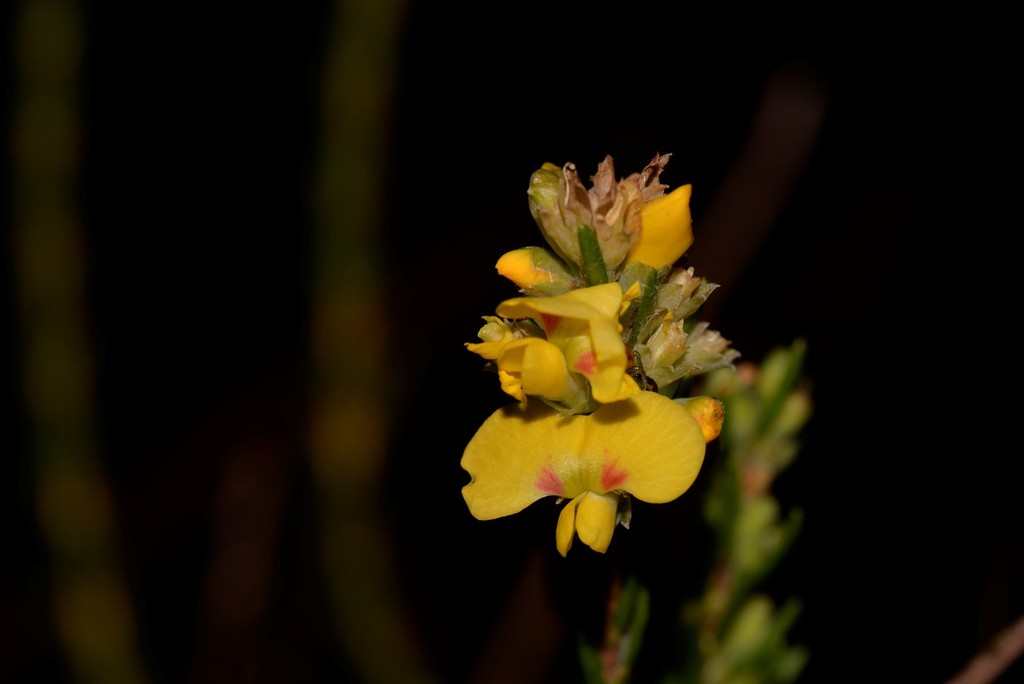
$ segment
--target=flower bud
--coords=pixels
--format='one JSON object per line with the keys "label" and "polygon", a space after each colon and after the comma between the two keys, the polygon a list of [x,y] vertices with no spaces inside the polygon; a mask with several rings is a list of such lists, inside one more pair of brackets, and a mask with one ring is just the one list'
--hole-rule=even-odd
{"label": "flower bud", "polygon": [[687,410],[697,421],[700,426],[706,442],[711,442],[720,435],[724,421],[725,408],[722,402],[712,396],[699,396],[699,397],[675,399],[676,402],[684,406]]}
{"label": "flower bud", "polygon": [[547,162],[532,175],[528,192],[531,213],[552,249],[568,263],[582,265],[583,261],[578,234],[580,226],[585,225],[594,231],[605,265],[609,271],[615,272],[625,260],[638,236],[642,225],[642,209],[647,198],[663,186],[644,187],[643,183],[656,181],[657,172],[667,159],[660,157],[645,169],[645,173],[635,173],[621,180],[616,180],[612,158],[608,155],[599,165],[589,190],[584,185],[573,163],[567,163],[561,169]]}
{"label": "flower bud", "polygon": [[497,271],[517,285],[524,294],[550,296],[559,295],[581,286],[581,282],[570,274],[561,260],[549,251],[540,247],[528,247],[508,252],[499,259],[496,265]]}
{"label": "flower bud", "polygon": [[[687,336],[681,324],[671,321],[663,321],[646,342],[637,347],[641,355],[641,361],[647,375],[660,384],[656,369],[669,367],[676,363],[685,353],[687,349]],[[667,378],[662,378],[663,381],[672,382]]]}
{"label": "flower bud", "polygon": [[578,237],[578,224],[568,225],[563,217],[562,207],[566,184],[562,169],[550,163],[545,163],[541,168],[534,172],[530,179],[529,188],[527,192],[531,214],[537,223],[545,239],[554,251],[567,263],[580,264],[581,258]]}

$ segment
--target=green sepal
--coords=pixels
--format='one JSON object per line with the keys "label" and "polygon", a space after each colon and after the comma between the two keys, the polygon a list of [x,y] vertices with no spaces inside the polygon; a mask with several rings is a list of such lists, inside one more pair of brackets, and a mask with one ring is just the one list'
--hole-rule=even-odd
{"label": "green sepal", "polygon": [[578,229],[578,235],[584,276],[589,286],[604,284],[609,282],[607,269],[595,231],[585,224],[581,224]]}
{"label": "green sepal", "polygon": [[642,336],[641,333],[646,332],[645,339],[651,335],[652,330],[648,330],[658,292],[658,272],[654,269],[647,266],[647,272],[641,288],[641,295],[633,321],[628,343],[632,348]]}
{"label": "green sepal", "polygon": [[719,288],[719,285],[702,278],[695,288],[670,282],[663,285],[659,293],[657,305],[673,312],[673,320],[680,320],[691,317],[699,311],[712,292]]}

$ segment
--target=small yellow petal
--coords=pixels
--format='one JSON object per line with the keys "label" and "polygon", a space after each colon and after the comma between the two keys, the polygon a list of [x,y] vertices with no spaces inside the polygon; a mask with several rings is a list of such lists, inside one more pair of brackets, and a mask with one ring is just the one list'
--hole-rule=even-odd
{"label": "small yellow petal", "polygon": [[577,509],[581,501],[588,494],[584,493],[572,500],[564,507],[560,513],[556,528],[556,546],[560,554],[565,557],[571,547],[575,531]]}
{"label": "small yellow petal", "polygon": [[619,312],[619,316],[625,313],[632,301],[639,298],[642,294],[642,290],[639,281],[634,281],[623,294]]}
{"label": "small yellow petal", "polygon": [[581,541],[600,553],[606,552],[612,538],[615,527],[619,496],[615,494],[599,494],[588,492],[581,497],[575,518],[576,531]]}
{"label": "small yellow petal", "polygon": [[672,192],[647,202],[642,209],[642,227],[638,238],[632,246],[628,255],[628,261],[640,261],[657,269],[675,263],[693,243],[692,218],[689,204],[692,190],[692,185],[683,185]]}
{"label": "small yellow petal", "polygon": [[519,401],[526,402],[526,396],[522,386],[522,382],[520,376],[499,368],[498,374],[500,383],[502,390]]}
{"label": "small yellow petal", "polygon": [[487,323],[478,331],[478,335],[483,342],[477,343],[464,343],[468,350],[490,360],[496,359],[507,344],[516,338],[509,325],[499,318],[494,316],[483,316]]}
{"label": "small yellow petal", "polygon": [[525,338],[511,343],[504,349],[498,359],[499,368],[516,374],[521,378],[522,388],[526,394],[542,396],[556,400],[563,398],[572,392],[573,388],[563,353],[556,346],[545,340],[538,338]]}
{"label": "small yellow petal", "polygon": [[[604,403],[618,401],[641,391],[629,375],[625,374],[626,366],[625,348],[617,327],[617,322],[607,321],[598,321],[591,324],[590,338],[593,346],[593,356],[594,366],[592,372],[584,373],[590,381],[593,396],[598,401]],[[574,369],[579,369],[579,364],[575,364]]]}

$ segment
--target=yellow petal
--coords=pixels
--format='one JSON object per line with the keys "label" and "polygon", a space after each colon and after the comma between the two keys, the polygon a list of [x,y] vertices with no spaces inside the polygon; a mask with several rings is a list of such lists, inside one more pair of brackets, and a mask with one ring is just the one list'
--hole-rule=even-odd
{"label": "yellow petal", "polygon": [[567,369],[564,355],[556,346],[545,340],[538,338],[524,338],[508,344],[497,359],[500,370],[517,375],[521,378],[521,387],[526,394],[546,397],[557,400],[567,396],[573,389],[572,382]]}
{"label": "yellow petal", "polygon": [[556,547],[562,556],[566,557],[571,546],[575,533],[575,528],[577,509],[581,500],[588,495],[584,493],[572,500],[564,507],[560,513],[556,528]]}
{"label": "yellow petal", "polygon": [[692,219],[689,205],[692,189],[692,185],[683,185],[672,192],[647,202],[642,209],[642,227],[638,238],[632,246],[628,255],[628,261],[640,261],[657,269],[675,263],[693,243]]}
{"label": "yellow petal", "polygon": [[526,402],[526,394],[523,389],[521,378],[519,374],[509,372],[499,368],[498,372],[500,384],[503,391],[521,402]]}
{"label": "yellow petal", "polygon": [[481,521],[517,513],[543,496],[576,497],[587,491],[602,494],[623,490],[644,501],[658,504],[676,499],[692,485],[704,459],[705,441],[701,427],[684,406],[654,392],[642,392],[624,401],[603,405],[592,414],[563,417],[542,402],[533,402],[524,409],[514,405],[498,410],[487,419],[467,445],[461,463],[472,481],[461,490],[472,514]]}
{"label": "yellow petal", "polygon": [[548,250],[538,247],[526,247],[506,253],[496,263],[497,272],[514,282],[525,294],[550,296],[561,295],[580,285],[579,281],[572,277],[563,262]]}
{"label": "yellow petal", "polygon": [[490,360],[496,359],[507,344],[516,338],[509,325],[499,318],[492,316],[483,316],[487,322],[478,332],[478,336],[484,341],[480,343],[464,343],[468,350]]}
{"label": "yellow petal", "polygon": [[597,494],[590,492],[582,495],[575,516],[575,523],[576,531],[581,541],[589,546],[595,551],[602,553],[606,552],[612,538],[615,527],[619,496],[615,494]]}
{"label": "yellow petal", "polygon": [[593,370],[585,373],[578,363],[574,365],[574,370],[579,370],[590,380],[592,393],[596,400],[603,403],[618,401],[641,391],[635,381],[625,373],[626,365],[625,347],[618,330],[617,322],[601,321],[591,323],[590,337],[593,348]]}
{"label": "yellow petal", "polygon": [[522,297],[506,300],[497,307],[497,314],[509,318],[531,318],[542,320],[541,314],[554,317],[587,320],[602,318],[617,318],[622,299],[622,289],[618,282],[614,282],[571,291],[561,295],[546,297]]}
{"label": "yellow petal", "polygon": [[544,496],[574,497],[586,491],[576,480],[570,481],[570,476],[579,469],[580,449],[586,424],[585,415],[566,419],[542,402],[530,402],[525,408],[515,405],[507,406],[495,412],[483,423],[464,450],[460,465],[471,475],[471,482],[463,487],[462,493],[473,516],[483,521],[517,513]]}
{"label": "yellow petal", "polygon": [[501,257],[496,264],[496,268],[499,274],[507,278],[520,287],[529,288],[547,275],[534,267],[530,251],[526,248],[508,252]]}
{"label": "yellow petal", "polygon": [[629,305],[634,299],[638,299],[642,295],[642,290],[639,281],[634,281],[622,295],[622,301],[619,312],[620,317],[628,309]]}
{"label": "yellow petal", "polygon": [[585,421],[586,431],[582,449],[584,466],[579,469],[588,473],[586,489],[599,493],[621,490],[649,503],[663,503],[675,499],[688,489],[695,480],[703,461],[706,447],[702,428],[683,406],[660,394],[644,391],[626,400],[603,405]]}

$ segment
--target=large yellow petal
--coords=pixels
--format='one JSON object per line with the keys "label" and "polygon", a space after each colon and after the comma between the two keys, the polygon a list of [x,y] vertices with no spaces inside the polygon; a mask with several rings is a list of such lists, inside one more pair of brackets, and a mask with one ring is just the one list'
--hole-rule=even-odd
{"label": "large yellow petal", "polygon": [[589,546],[595,551],[602,553],[606,552],[612,538],[615,527],[619,496],[615,494],[598,494],[589,491],[581,497],[575,516],[575,525],[576,531],[581,541]]}
{"label": "large yellow petal", "polygon": [[703,462],[705,451],[705,439],[700,425],[683,406],[660,394],[645,391],[626,400],[603,405],[584,422],[586,429],[582,459],[586,466],[580,469],[588,473],[588,490],[599,493],[621,490],[649,503],[664,503],[677,498],[693,484]]}
{"label": "large yellow petal", "polygon": [[565,418],[542,402],[530,402],[525,409],[516,404],[497,410],[483,423],[464,450],[460,465],[471,475],[471,481],[461,489],[472,516],[482,520],[487,520],[517,513],[544,496],[575,497],[586,491],[571,475],[577,471],[587,416]]}
{"label": "large yellow petal", "polygon": [[649,265],[656,269],[675,263],[693,243],[692,218],[689,204],[692,190],[692,185],[683,185],[672,192],[647,202],[642,209],[642,225],[639,236],[632,246],[627,257],[628,261],[639,261]]}
{"label": "large yellow petal", "polygon": [[[650,503],[663,503],[677,498],[692,485],[702,465],[706,443],[700,426],[683,405],[653,392],[642,392],[628,399],[599,407],[593,414],[563,417],[542,402],[532,402],[525,410],[514,404],[497,411],[488,418],[467,445],[460,464],[471,475],[471,482],[463,488],[463,495],[472,514],[482,521],[516,513],[545,495],[573,498],[587,491],[602,494],[621,490]],[[593,540],[602,538],[594,532]]]}

